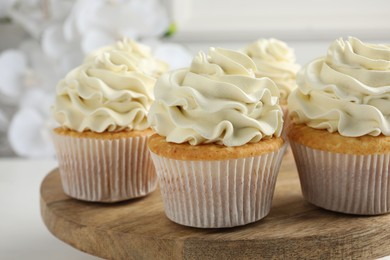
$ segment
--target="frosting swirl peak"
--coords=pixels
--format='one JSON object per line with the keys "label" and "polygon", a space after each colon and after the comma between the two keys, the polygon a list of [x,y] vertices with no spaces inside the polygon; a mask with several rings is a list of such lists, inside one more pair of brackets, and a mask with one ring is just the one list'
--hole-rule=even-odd
{"label": "frosting swirl peak", "polygon": [[159,135],[166,136],[167,142],[183,143],[188,142],[192,145],[204,143],[216,143],[228,146],[239,146],[251,142],[257,142],[264,138],[270,138],[274,136],[279,136],[282,129],[282,111],[278,104],[279,98],[279,91],[275,84],[268,78],[257,79],[254,74],[256,66],[248,56],[240,52],[221,48],[210,48],[208,55],[201,51],[193,60],[190,68],[176,70],[162,76],[156,83],[155,92],[156,101],[152,105],[148,118],[151,125]]}
{"label": "frosting swirl peak", "polygon": [[281,95],[281,103],[286,104],[288,95],[290,94],[292,90],[296,88],[296,74],[301,67],[295,63],[295,57],[293,49],[289,48],[286,43],[276,39],[270,38],[272,39],[260,39],[250,44],[243,49],[243,52],[253,59],[257,67],[256,77],[268,77],[274,81],[279,88]]}
{"label": "frosting swirl peak", "polygon": [[316,59],[305,66],[299,73],[297,81],[299,87],[289,96],[288,105],[290,112],[296,123],[304,123],[311,127],[319,129],[326,129],[330,132],[338,132],[344,136],[354,137],[366,135],[377,136],[381,134],[389,136],[390,134],[390,46],[381,44],[366,44],[355,38],[350,37],[347,41],[340,39],[333,42],[330,46],[326,57]]}
{"label": "frosting swirl peak", "polygon": [[147,120],[147,114],[153,100],[153,90],[157,75],[167,68],[165,64],[153,58],[148,51],[147,47],[134,42],[126,40],[115,45],[98,50],[86,59],[85,63],[68,73],[65,79],[61,80],[57,86],[57,97],[52,111],[57,122],[64,127],[80,132],[86,131],[101,132],[107,131],[112,132],[127,130],[143,130],[149,127]]}

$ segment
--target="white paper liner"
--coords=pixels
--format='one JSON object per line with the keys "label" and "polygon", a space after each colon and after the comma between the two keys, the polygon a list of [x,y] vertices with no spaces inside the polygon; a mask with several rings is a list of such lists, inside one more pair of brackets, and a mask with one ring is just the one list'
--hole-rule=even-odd
{"label": "white paper liner", "polygon": [[[282,131],[281,136],[284,140],[288,140],[287,133],[287,128],[290,123],[291,119],[289,117],[289,113],[287,105],[281,105],[281,106],[283,113],[283,127]],[[285,154],[288,154],[289,148],[288,150],[288,146],[286,150],[285,148]]]}
{"label": "white paper liner", "polygon": [[55,145],[63,188],[65,193],[74,198],[87,201],[106,202],[115,202],[144,196],[153,191],[157,185],[157,178],[153,164],[147,146],[147,137],[134,137],[109,140],[89,138],[77,138],[70,136],[61,135],[54,133],[53,140]]}
{"label": "white paper liner", "polygon": [[274,192],[275,185],[286,144],[279,151],[255,157],[216,161],[189,161],[170,159],[151,153],[156,169],[164,204],[165,212],[168,218],[177,223],[188,226],[204,228],[218,228],[244,225],[261,219],[269,213]]}
{"label": "white paper liner", "polygon": [[335,153],[313,149],[303,145],[290,141],[297,167],[300,179],[303,196],[306,200],[315,205],[333,211],[352,214],[367,215],[376,215],[390,212],[390,182],[389,178],[390,168],[390,154],[354,155]]}

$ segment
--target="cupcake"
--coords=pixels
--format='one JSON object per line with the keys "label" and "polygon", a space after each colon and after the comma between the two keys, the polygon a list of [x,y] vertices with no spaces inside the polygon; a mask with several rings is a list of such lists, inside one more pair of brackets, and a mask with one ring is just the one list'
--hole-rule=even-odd
{"label": "cupcake", "polygon": [[168,68],[166,64],[153,58],[146,47],[132,41],[125,40],[114,45],[100,50],[86,59],[85,63],[68,73],[65,78],[58,83],[55,104],[52,109],[53,115],[60,126],[53,130],[53,138],[59,164],[59,168],[64,192],[74,198],[87,201],[108,202],[115,202],[143,196],[153,191],[157,184],[157,177],[147,147],[147,138],[153,133],[147,121],[147,114],[153,100],[153,90],[157,77]]}
{"label": "cupcake", "polygon": [[310,203],[329,210],[351,214],[374,215],[390,212],[390,49],[388,45],[364,43],[351,36],[348,40],[338,39],[331,44],[325,57],[321,57],[310,62],[299,72],[297,80],[298,88],[291,93],[288,100],[288,107],[293,123],[289,126],[288,135],[298,169],[303,195]]}
{"label": "cupcake", "polygon": [[279,91],[276,85],[268,78],[257,79],[254,74],[256,66],[248,56],[238,51],[216,48],[210,48],[208,55],[201,52],[193,59],[190,68],[176,70],[164,75],[158,80],[154,91],[156,99],[150,110],[148,120],[156,133],[150,137],[148,144],[159,180],[166,215],[170,220],[183,225],[204,228],[217,228],[239,226],[259,220],[269,213],[276,180],[285,146],[285,141],[280,136],[283,125],[283,114],[279,103]]}
{"label": "cupcake", "polygon": [[251,43],[243,49],[243,52],[252,58],[257,67],[255,74],[257,78],[268,77],[274,81],[280,90],[280,103],[283,109],[286,110],[287,103],[287,99],[292,90],[296,88],[296,75],[301,66],[295,63],[295,55],[293,49],[289,48],[286,43],[276,39],[271,38],[269,39],[260,39]]}

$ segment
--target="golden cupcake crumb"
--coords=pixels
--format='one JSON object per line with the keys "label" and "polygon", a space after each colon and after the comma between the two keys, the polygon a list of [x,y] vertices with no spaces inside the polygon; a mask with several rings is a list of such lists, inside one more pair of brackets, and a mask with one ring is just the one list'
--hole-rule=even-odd
{"label": "golden cupcake crumb", "polygon": [[361,155],[380,154],[390,153],[390,136],[378,135],[380,136],[373,136],[367,135],[359,137],[345,137],[336,132],[332,134],[325,129],[315,129],[303,124],[297,124],[291,123],[288,127],[287,132],[288,138],[292,141],[309,147],[315,149],[337,153]]}
{"label": "golden cupcake crumb", "polygon": [[77,138],[84,138],[103,139],[107,140],[108,139],[116,139],[133,137],[146,136],[151,135],[155,132],[150,128],[143,130],[122,131],[116,132],[106,132],[98,133],[90,131],[80,132],[79,132],[62,127],[58,127],[52,130],[59,135],[71,136]]}
{"label": "golden cupcake crumb", "polygon": [[278,150],[284,145],[284,140],[280,137],[274,137],[270,139],[262,140],[257,143],[251,143],[236,147],[228,147],[216,144],[203,144],[194,146],[187,143],[180,144],[168,142],[164,139],[166,138],[157,134],[153,134],[148,140],[148,148],[154,153],[164,157],[179,160],[227,160],[231,159],[251,157],[273,152]]}

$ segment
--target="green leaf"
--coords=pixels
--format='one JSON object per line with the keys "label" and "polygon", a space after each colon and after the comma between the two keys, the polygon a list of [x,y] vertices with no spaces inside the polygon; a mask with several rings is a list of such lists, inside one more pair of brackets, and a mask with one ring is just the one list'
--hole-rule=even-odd
{"label": "green leaf", "polygon": [[172,22],[169,26],[167,31],[164,35],[164,37],[170,37],[174,35],[176,33],[177,29],[176,23]]}

